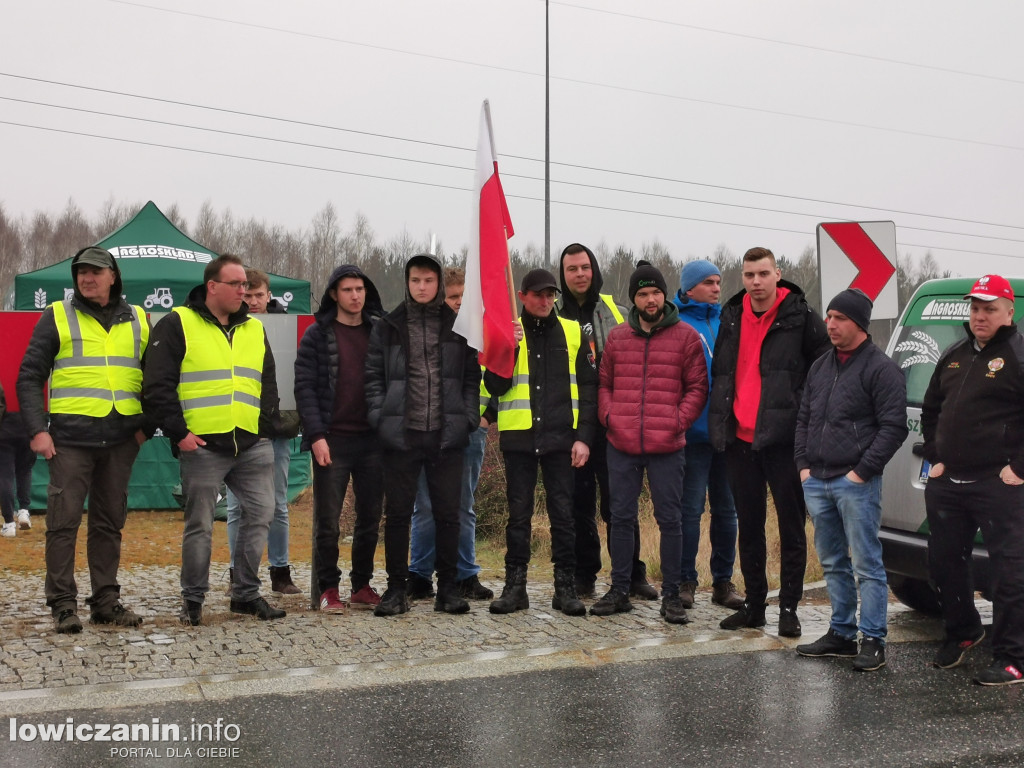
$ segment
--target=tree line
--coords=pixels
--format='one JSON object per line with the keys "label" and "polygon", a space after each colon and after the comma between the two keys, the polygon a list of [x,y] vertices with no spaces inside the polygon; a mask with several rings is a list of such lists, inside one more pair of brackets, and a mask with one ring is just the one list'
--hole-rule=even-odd
{"label": "tree line", "polygon": [[[387,240],[379,240],[366,215],[356,212],[346,228],[332,202],[314,214],[308,227],[292,230],[252,218],[239,218],[226,208],[218,212],[208,200],[203,204],[194,223],[188,221],[175,203],[162,211],[172,223],[192,239],[217,253],[237,253],[250,265],[268,272],[310,280],[314,307],[323,293],[324,285],[334,267],[346,263],[357,265],[374,280],[387,310],[398,304],[405,296],[404,264],[412,254],[431,251],[430,235],[418,240],[405,231]],[[0,202],[0,292],[6,309],[12,307],[14,276],[66,260],[81,248],[101,240],[135,216],[145,203],[125,204],[109,199],[91,218],[71,199],[59,213],[39,211],[29,216],[13,217]],[[663,272],[671,294],[678,288],[682,265],[659,240],[654,239],[635,248],[622,244],[612,247],[604,241],[584,243],[596,254],[604,280],[603,292],[612,294],[621,303],[625,302],[629,276],[641,258],[651,262]],[[812,306],[822,309],[815,249],[809,245],[797,256],[775,252],[784,277],[804,289]],[[901,308],[916,288],[926,280],[951,274],[941,271],[930,252],[917,263],[906,253],[898,258],[897,280]],[[741,254],[721,245],[705,257],[717,265],[723,274],[723,301],[741,289]],[[530,242],[522,248],[511,246],[510,259],[516,284],[528,270],[545,265],[542,250]],[[434,253],[445,266],[464,265],[469,248],[448,249],[437,241]],[[553,269],[557,268],[559,248],[552,255]],[[771,243],[750,243],[770,247]]]}

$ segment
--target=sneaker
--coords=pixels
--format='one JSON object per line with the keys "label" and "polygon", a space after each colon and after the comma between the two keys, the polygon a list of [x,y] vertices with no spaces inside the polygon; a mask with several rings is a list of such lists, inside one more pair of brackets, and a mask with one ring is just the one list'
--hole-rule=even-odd
{"label": "sneaker", "polygon": [[962,663],[967,652],[982,641],[985,636],[985,631],[983,627],[977,630],[975,637],[963,640],[946,640],[940,648],[933,661],[934,666],[944,669],[954,668]]}
{"label": "sneaker", "polygon": [[883,641],[881,639],[864,636],[861,642],[860,651],[853,663],[853,669],[856,671],[875,671],[886,665],[885,648]]}
{"label": "sneaker", "polygon": [[459,595],[464,598],[472,600],[489,600],[493,598],[494,594],[492,590],[484,586],[479,580],[478,576],[474,575],[466,579],[456,582],[456,587]]}
{"label": "sneaker", "polygon": [[385,592],[381,599],[380,603],[374,608],[374,615],[380,617],[392,616],[402,614],[408,612],[409,608],[409,603],[406,588],[389,587]]}
{"label": "sneaker", "polygon": [[76,634],[81,632],[83,628],[82,624],[74,609],[67,608],[60,611],[58,615],[54,618],[56,632],[62,634]]}
{"label": "sneaker", "polygon": [[92,609],[90,616],[90,623],[95,624],[111,624],[126,627],[135,627],[143,624],[143,618],[135,613],[126,609],[119,602],[107,609]]}
{"label": "sneaker", "polygon": [[264,597],[261,596],[249,601],[245,601],[232,599],[230,602],[230,611],[237,614],[252,615],[263,621],[273,620],[282,618],[286,616],[286,611],[274,607],[268,604]]}
{"label": "sneaker", "polygon": [[802,633],[802,628],[795,609],[790,607],[781,607],[780,610],[778,626],[778,633],[780,637],[789,637],[791,638],[800,637]]}
{"label": "sneaker", "polygon": [[350,605],[353,609],[360,608],[371,609],[376,607],[381,601],[381,597],[372,586],[368,584],[357,590],[352,593],[350,599]]}
{"label": "sneaker", "polygon": [[745,600],[743,596],[739,594],[733,582],[729,580],[725,580],[713,583],[712,603],[734,610],[741,608]]}
{"label": "sneaker", "polygon": [[16,537],[17,527],[16,523],[12,521],[12,522],[3,524],[0,528],[0,536],[8,538],[12,538]]}
{"label": "sneaker", "polygon": [[657,600],[659,597],[659,591],[644,578],[632,582],[630,588],[628,597],[637,597],[646,600]]}
{"label": "sneaker", "polygon": [[628,594],[613,587],[591,607],[589,611],[591,615],[601,616],[605,616],[620,612],[627,612],[633,610],[633,605],[630,603]]}
{"label": "sneaker", "polygon": [[414,573],[410,573],[407,583],[405,594],[408,600],[415,600],[431,598],[435,596],[432,579],[426,578]]}
{"label": "sneaker", "polygon": [[320,611],[324,613],[333,614],[344,614],[346,610],[346,604],[341,600],[338,588],[334,587],[323,592],[320,599]]}
{"label": "sneaker", "polygon": [[681,583],[679,597],[682,602],[683,608],[688,609],[692,609],[695,601],[695,595],[698,584],[694,581],[690,581]]}
{"label": "sneaker", "polygon": [[764,605],[757,609],[745,603],[742,607],[733,614],[720,622],[719,627],[726,630],[736,630],[744,628],[758,628],[766,626],[765,612]]}
{"label": "sneaker", "polygon": [[30,530],[32,527],[29,510],[25,509],[20,509],[17,514],[17,519],[18,527],[22,530]]}
{"label": "sneaker", "polygon": [[825,635],[812,643],[798,645],[795,650],[798,655],[809,657],[842,657],[846,658],[858,656],[858,648],[856,639],[848,639],[844,638],[830,628]]}
{"label": "sneaker", "polygon": [[997,661],[987,668],[982,670],[975,676],[974,681],[978,684],[988,686],[1006,685],[1024,683],[1024,674],[1017,665],[1004,661]]}
{"label": "sneaker", "polygon": [[178,617],[181,624],[188,626],[197,626],[201,625],[203,604],[199,602],[184,600]]}
{"label": "sneaker", "polygon": [[685,601],[681,594],[680,596],[667,596],[663,598],[660,613],[665,619],[667,623],[680,625],[686,624],[690,621],[685,609]]}

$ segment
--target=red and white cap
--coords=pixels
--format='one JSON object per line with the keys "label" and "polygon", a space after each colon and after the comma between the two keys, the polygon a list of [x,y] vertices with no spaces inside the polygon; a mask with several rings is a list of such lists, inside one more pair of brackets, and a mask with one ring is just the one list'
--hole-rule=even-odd
{"label": "red and white cap", "polygon": [[984,301],[993,301],[999,298],[1005,298],[1014,301],[1014,292],[1008,280],[1001,276],[992,274],[983,276],[976,281],[969,293],[964,296],[965,299],[974,298]]}

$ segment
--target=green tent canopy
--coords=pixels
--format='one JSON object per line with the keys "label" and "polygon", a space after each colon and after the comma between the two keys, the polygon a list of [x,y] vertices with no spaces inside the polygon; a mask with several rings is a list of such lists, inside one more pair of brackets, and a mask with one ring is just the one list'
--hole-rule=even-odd
{"label": "green tent canopy", "polygon": [[[134,218],[95,244],[110,251],[117,259],[122,275],[124,293],[129,303],[141,305],[147,310],[161,312],[184,303],[190,290],[202,282],[204,268],[217,254],[192,240],[174,226],[153,202],[149,201]],[[54,301],[62,299],[72,291],[70,258],[45,268],[16,276],[14,309],[19,310],[41,310]],[[311,310],[309,281],[270,274],[271,292],[281,305],[285,305],[289,314],[308,314]]]}

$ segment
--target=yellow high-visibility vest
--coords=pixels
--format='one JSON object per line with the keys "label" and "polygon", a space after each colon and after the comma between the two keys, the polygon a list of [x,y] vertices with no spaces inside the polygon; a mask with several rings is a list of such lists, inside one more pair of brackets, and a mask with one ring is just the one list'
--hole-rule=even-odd
{"label": "yellow high-visibility vest", "polygon": [[187,351],[182,361],[177,391],[188,430],[197,435],[230,433],[239,428],[258,435],[265,345],[263,325],[251,316],[234,330],[230,341],[220,328],[189,308],[178,307],[173,310],[180,316]]}
{"label": "yellow high-visibility vest", "polygon": [[624,323],[624,319],[616,304],[615,304],[612,296],[605,294],[599,294],[599,296],[608,307],[612,313],[618,324]]}
{"label": "yellow high-visibility vest", "polygon": [[[525,335],[519,343],[519,349],[510,389],[498,398],[498,431],[511,430],[527,430],[532,428],[533,420],[531,412],[527,345]],[[581,342],[581,331],[578,322],[558,318],[567,341],[570,390],[573,418],[573,429],[577,429],[579,413],[579,394],[576,372],[576,361]]]}
{"label": "yellow high-visibility vest", "polygon": [[132,321],[114,324],[109,332],[93,317],[74,308],[70,299],[51,305],[60,344],[54,363],[50,387],[49,409],[51,413],[104,417],[114,410],[125,416],[142,414],[141,400],[142,378],[141,357],[148,343],[149,329],[143,310],[137,306],[131,306]]}

